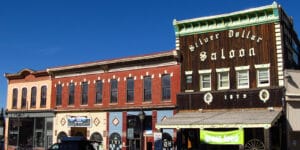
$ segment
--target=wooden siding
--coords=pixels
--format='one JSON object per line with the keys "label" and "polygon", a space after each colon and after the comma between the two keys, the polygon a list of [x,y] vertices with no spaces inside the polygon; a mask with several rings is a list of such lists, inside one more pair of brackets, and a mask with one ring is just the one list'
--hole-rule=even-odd
{"label": "wooden siding", "polygon": [[249,90],[251,89],[236,91],[238,90],[219,91],[211,92],[213,99],[211,103],[209,104],[205,103],[204,98],[203,99],[205,93],[207,92],[187,93],[182,93],[177,95],[177,106],[179,110],[187,110],[210,109],[218,109],[241,108],[255,108],[278,107],[282,107],[283,93],[284,92],[282,88],[269,88],[268,90],[270,94],[270,98],[268,101],[264,102],[259,98],[259,93],[261,89],[255,89]]}
{"label": "wooden siding", "polygon": [[[223,31],[200,34],[191,35],[179,37],[180,43],[180,49],[182,65],[182,70],[181,91],[183,92],[187,90],[199,91],[199,75],[198,70],[208,69],[212,69],[212,91],[217,90],[217,78],[215,70],[217,68],[230,68],[230,89],[236,89],[236,80],[235,67],[240,66],[245,66],[249,65],[250,83],[250,88],[256,88],[256,70],[254,65],[259,64],[270,64],[270,87],[278,86],[277,67],[277,57],[275,41],[275,30],[274,23],[260,25],[247,27]],[[185,71],[192,71],[193,79],[191,84],[186,84],[185,75]]]}

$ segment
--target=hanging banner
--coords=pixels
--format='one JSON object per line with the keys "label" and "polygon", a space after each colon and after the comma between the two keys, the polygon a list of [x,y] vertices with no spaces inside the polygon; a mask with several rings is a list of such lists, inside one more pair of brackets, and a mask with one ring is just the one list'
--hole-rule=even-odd
{"label": "hanging banner", "polygon": [[216,131],[200,130],[200,141],[201,143],[219,145],[244,145],[244,130],[242,129],[237,129],[239,130],[227,131]]}

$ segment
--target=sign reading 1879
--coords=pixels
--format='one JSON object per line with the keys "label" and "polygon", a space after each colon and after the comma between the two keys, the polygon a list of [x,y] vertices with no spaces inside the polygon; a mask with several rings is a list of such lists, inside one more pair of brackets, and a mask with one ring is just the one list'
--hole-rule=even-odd
{"label": "sign reading 1879", "polygon": [[263,39],[263,38],[254,34],[249,30],[247,30],[243,29],[242,31],[230,30],[228,30],[226,34],[215,33],[206,37],[198,38],[194,43],[194,44],[189,45],[189,49],[192,53],[196,48],[200,48],[200,60],[204,62],[208,59],[212,60],[213,61],[220,59],[224,60],[226,59],[241,58],[248,56],[248,57],[252,57],[256,55],[254,46],[247,49],[242,47],[243,48],[233,49],[227,49],[227,50],[221,47],[220,49],[214,50],[208,50],[201,47],[204,45],[206,45],[214,41],[219,40],[223,38],[232,39],[240,39],[252,41],[256,42],[258,45]]}

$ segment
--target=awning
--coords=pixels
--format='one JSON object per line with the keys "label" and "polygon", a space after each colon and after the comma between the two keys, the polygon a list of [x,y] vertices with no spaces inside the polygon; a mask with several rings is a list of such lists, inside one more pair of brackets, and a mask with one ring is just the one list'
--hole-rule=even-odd
{"label": "awning", "polygon": [[204,111],[184,112],[180,112],[171,117],[164,119],[163,121],[156,124],[156,129],[167,128],[172,128],[176,129],[185,128],[198,128],[202,129],[209,128],[263,128],[267,129],[273,126],[276,121],[280,118],[281,114],[281,108],[276,109],[272,108],[273,109],[246,109],[240,110],[242,109],[224,110]]}

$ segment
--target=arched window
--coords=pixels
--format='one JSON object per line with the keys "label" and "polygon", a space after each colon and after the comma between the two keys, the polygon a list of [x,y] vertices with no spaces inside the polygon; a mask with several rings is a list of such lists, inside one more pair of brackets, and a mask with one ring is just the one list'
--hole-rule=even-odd
{"label": "arched window", "polygon": [[100,133],[96,132],[95,132],[91,135],[90,140],[92,141],[99,142],[99,143],[103,141],[102,135]]}
{"label": "arched window", "polygon": [[60,132],[57,137],[57,142],[60,143],[62,138],[65,137],[67,137],[67,134],[64,132]]}
{"label": "arched window", "polygon": [[109,138],[109,150],[117,150],[122,149],[122,145],[121,138],[120,134],[116,133],[112,133]]}

